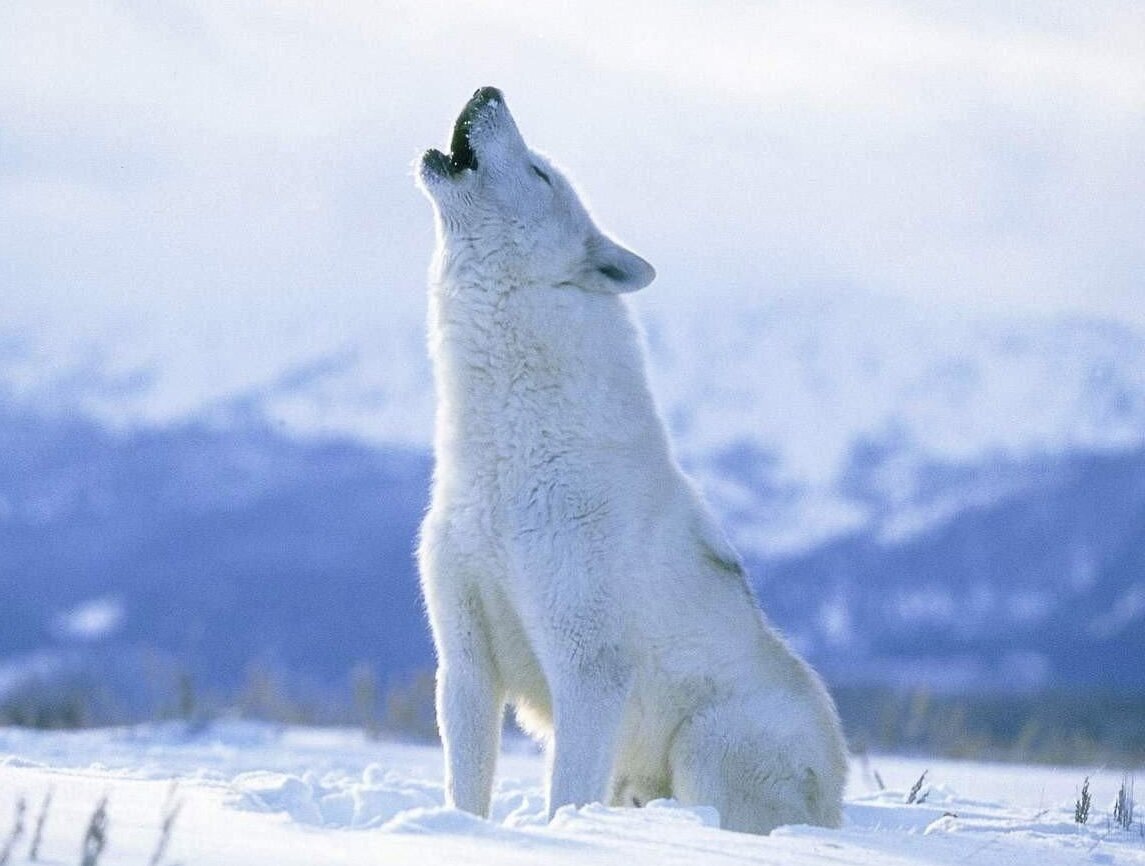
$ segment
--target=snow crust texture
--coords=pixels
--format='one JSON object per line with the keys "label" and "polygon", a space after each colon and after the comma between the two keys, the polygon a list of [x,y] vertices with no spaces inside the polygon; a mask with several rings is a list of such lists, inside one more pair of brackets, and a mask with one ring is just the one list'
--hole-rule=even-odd
{"label": "snow crust texture", "polygon": [[[1121,781],[1121,773],[932,761],[877,756],[855,767],[842,830],[786,826],[763,838],[719,830],[716,811],[655,800],[643,809],[608,808],[598,804],[560,809],[551,822],[544,820],[540,757],[523,748],[503,754],[491,821],[444,807],[438,749],[375,741],[344,731],[229,724],[196,729],[175,725],[62,734],[0,729],[0,848],[8,838],[18,800],[26,803],[25,834],[13,847],[10,863],[25,863],[31,834],[47,792],[53,797],[44,821],[38,863],[78,863],[84,831],[100,798],[107,796],[108,842],[102,863],[149,863],[160,840],[162,816],[180,805],[161,863],[206,866],[272,863],[288,866],[333,862],[348,864],[569,864],[653,863],[660,864],[903,864],[997,863],[1018,866],[1097,863],[1145,865],[1145,838],[1136,823],[1128,832],[1115,827],[1106,815]],[[1086,827],[1073,822],[1074,803],[1086,774],[1094,797],[1093,813]],[[928,771],[911,804],[905,801],[924,769]],[[887,787],[877,790],[875,772]]]}

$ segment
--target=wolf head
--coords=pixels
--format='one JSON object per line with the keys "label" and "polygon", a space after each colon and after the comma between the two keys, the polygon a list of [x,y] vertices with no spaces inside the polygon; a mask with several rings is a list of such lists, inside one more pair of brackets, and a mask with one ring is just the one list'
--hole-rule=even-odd
{"label": "wolf head", "polygon": [[522,137],[499,89],[483,86],[469,100],[454,124],[449,155],[432,148],[421,157],[418,173],[419,184],[434,205],[440,239],[448,250],[471,244],[481,256],[500,256],[511,263],[514,276],[524,281],[608,293],[630,292],[644,287],[654,279],[655,271],[649,263],[607,237],[595,226],[571,185],[548,159],[529,149]]}

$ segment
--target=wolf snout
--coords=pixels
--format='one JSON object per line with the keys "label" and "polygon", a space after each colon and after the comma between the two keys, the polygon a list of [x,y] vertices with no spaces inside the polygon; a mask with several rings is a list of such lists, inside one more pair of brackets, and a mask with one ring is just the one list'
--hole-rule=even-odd
{"label": "wolf snout", "polygon": [[458,124],[471,123],[474,118],[485,110],[487,106],[499,103],[504,105],[504,97],[502,91],[498,88],[489,86],[478,88],[464,107],[458,119]]}
{"label": "wolf snout", "polygon": [[504,101],[503,93],[500,89],[490,86],[477,88],[470,102],[483,104],[492,101]]}

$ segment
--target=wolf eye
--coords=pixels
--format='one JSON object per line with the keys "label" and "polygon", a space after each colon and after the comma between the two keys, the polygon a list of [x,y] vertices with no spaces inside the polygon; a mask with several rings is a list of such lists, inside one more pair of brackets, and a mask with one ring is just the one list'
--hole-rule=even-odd
{"label": "wolf eye", "polygon": [[546,173],[536,166],[532,165],[531,167],[534,173],[541,178],[544,182],[550,186],[553,184],[550,178]]}

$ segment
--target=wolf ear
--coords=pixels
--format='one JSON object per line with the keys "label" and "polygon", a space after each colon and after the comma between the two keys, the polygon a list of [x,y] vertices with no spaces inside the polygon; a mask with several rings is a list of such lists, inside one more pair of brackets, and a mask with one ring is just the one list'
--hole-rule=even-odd
{"label": "wolf ear", "polygon": [[656,276],[654,268],[647,261],[602,235],[599,235],[589,242],[584,287],[591,291],[616,294],[636,291],[650,284]]}

